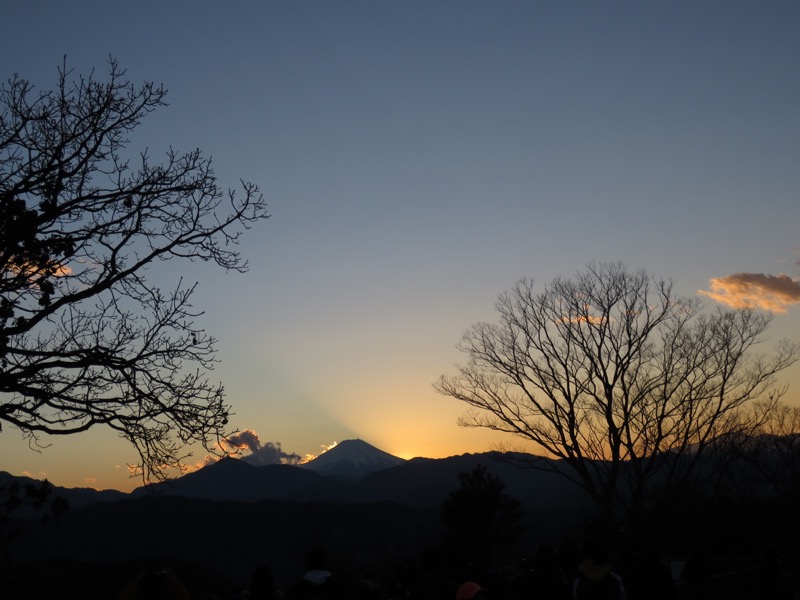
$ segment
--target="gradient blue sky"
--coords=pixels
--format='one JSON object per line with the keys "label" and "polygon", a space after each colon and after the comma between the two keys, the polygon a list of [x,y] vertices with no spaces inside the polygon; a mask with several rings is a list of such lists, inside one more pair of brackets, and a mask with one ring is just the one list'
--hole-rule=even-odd
{"label": "gradient blue sky", "polygon": [[[262,445],[279,441],[284,451],[312,455],[329,443],[357,436],[398,456],[439,456],[484,451],[507,439],[455,425],[463,406],[434,392],[431,383],[462,359],[454,347],[464,330],[475,321],[493,319],[495,297],[525,275],[543,284],[558,275],[571,275],[592,260],[618,260],[676,280],[680,293],[694,296],[700,290],[740,290],[748,282],[754,299],[771,299],[776,315],[769,337],[800,339],[800,107],[800,3],[792,1],[546,2],[405,1],[321,2],[69,2],[6,2],[0,46],[1,78],[18,73],[43,88],[52,88],[63,55],[78,72],[103,71],[109,54],[118,59],[132,80],[164,82],[172,105],[147,119],[133,140],[132,151],[200,148],[213,157],[220,182],[234,186],[240,177],[261,184],[273,217],[252,231],[242,247],[252,266],[246,275],[227,274],[204,265],[171,264],[153,276],[200,281],[194,304],[207,312],[202,324],[220,340],[216,376],[224,383],[234,410],[233,427],[254,430]],[[16,430],[0,432],[0,470],[45,477],[60,485],[131,489],[124,464],[137,458],[130,447],[107,430],[45,441],[51,447],[34,453]],[[782,379],[794,383],[787,400],[800,405],[800,367],[794,366]]]}

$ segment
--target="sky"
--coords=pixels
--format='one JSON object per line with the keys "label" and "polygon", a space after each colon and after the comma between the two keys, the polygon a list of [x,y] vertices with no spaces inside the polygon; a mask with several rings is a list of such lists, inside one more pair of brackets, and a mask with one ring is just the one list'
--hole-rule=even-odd
{"label": "sky", "polygon": [[[193,304],[206,312],[199,323],[219,341],[214,379],[223,382],[233,411],[230,424],[246,436],[248,447],[267,454],[315,455],[334,442],[357,437],[404,459],[482,452],[514,439],[456,425],[466,407],[433,391],[432,382],[465,360],[455,347],[464,331],[475,322],[495,320],[495,298],[525,276],[543,284],[582,270],[589,261],[618,261],[676,281],[676,290],[709,306],[747,300],[775,313],[766,344],[800,337],[800,3],[793,1],[426,1],[136,2],[33,0],[3,6],[4,35],[0,37],[0,80],[17,73],[42,89],[53,88],[63,56],[78,73],[104,72],[109,55],[117,59],[132,81],[164,83],[170,105],[147,118],[130,141],[132,154],[148,147],[152,156],[198,148],[212,158],[221,185],[232,188],[242,177],[261,186],[272,216],[249,232],[241,248],[251,267],[246,274],[229,273],[204,265],[169,263],[157,276],[199,282]],[[138,459],[132,447],[109,430],[41,440],[46,447],[32,450],[19,432],[6,426],[0,433],[0,469],[71,487],[130,490],[142,482],[129,476],[125,465]],[[800,365],[795,365],[780,376],[790,386],[786,402],[800,406]]]}

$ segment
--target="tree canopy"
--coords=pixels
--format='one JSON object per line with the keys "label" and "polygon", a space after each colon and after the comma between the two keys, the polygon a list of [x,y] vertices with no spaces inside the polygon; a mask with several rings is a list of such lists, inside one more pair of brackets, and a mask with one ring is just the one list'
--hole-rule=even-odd
{"label": "tree canopy", "polygon": [[490,562],[493,548],[514,542],[521,532],[520,520],[522,515],[520,503],[506,492],[505,483],[498,477],[488,472],[484,465],[479,465],[470,471],[460,472],[459,477],[460,486],[454,490],[446,497],[441,506],[442,518],[447,529],[451,552],[460,555],[468,562],[485,565]]}
{"label": "tree canopy", "polygon": [[148,151],[129,153],[129,136],[149,113],[165,106],[166,89],[148,82],[135,86],[112,58],[105,77],[75,75],[63,62],[54,90],[37,91],[30,82],[16,75],[0,88],[0,422],[14,426],[35,443],[40,434],[61,435],[83,432],[99,424],[110,427],[135,444],[146,476],[180,464],[185,446],[198,442],[209,447],[224,430],[229,412],[222,385],[210,382],[207,376],[215,361],[215,339],[194,323],[201,313],[190,302],[197,284],[179,280],[167,291],[147,280],[148,268],[175,259],[205,261],[231,271],[247,271],[247,263],[236,249],[241,233],[268,216],[265,200],[255,184],[240,180],[236,190],[220,187],[209,160],[198,149],[181,154],[170,147],[162,160],[154,160]]}

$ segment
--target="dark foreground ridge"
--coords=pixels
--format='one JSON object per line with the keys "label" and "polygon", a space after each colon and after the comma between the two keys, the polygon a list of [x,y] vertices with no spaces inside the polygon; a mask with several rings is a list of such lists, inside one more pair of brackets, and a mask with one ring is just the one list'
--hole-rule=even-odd
{"label": "dark foreground ridge", "polygon": [[[3,514],[0,565],[4,597],[44,597],[119,598],[123,588],[140,575],[169,568],[186,587],[191,598],[240,599],[257,569],[268,567],[276,589],[286,593],[303,575],[303,558],[310,548],[324,547],[348,600],[454,600],[456,587],[470,578],[491,591],[490,600],[536,600],[538,596],[525,592],[539,551],[550,547],[563,581],[575,579],[587,543],[602,541],[609,565],[623,577],[631,600],[650,598],[754,598],[767,586],[797,576],[797,540],[800,533],[793,497],[706,499],[693,495],[669,514],[653,515],[626,529],[599,528],[592,518],[591,505],[576,487],[555,473],[516,468],[503,454],[487,453],[436,459],[411,459],[358,476],[326,475],[324,471],[285,465],[254,466],[231,458],[171,482],[130,494],[54,488],[50,496],[66,498],[67,508],[54,512],[46,504]],[[505,493],[520,504],[512,535],[498,538],[498,524],[484,529],[477,514],[456,532],[458,519],[444,518],[443,505],[460,486],[460,475],[481,468],[503,483]],[[0,474],[0,488],[35,486],[42,482]],[[338,454],[352,466],[375,464],[369,460],[355,461],[353,449],[365,447],[347,443]],[[486,548],[479,558],[467,551]]]}

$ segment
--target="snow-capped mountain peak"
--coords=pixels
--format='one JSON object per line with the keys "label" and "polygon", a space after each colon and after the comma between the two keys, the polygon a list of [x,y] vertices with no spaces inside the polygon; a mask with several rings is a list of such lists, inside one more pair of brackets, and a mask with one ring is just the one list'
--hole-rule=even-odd
{"label": "snow-capped mountain peak", "polygon": [[405,462],[404,459],[394,456],[371,445],[359,439],[343,441],[314,459],[300,466],[325,475],[353,478],[357,478],[376,471],[395,466]]}

